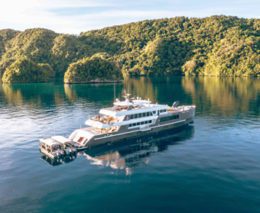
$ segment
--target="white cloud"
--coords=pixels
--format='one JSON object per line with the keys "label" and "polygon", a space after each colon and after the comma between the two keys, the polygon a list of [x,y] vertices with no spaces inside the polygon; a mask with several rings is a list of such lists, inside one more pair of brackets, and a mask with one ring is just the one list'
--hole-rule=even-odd
{"label": "white cloud", "polygon": [[[198,6],[190,0],[181,1],[179,0],[149,0],[137,1],[133,0],[129,1],[111,0],[0,0],[0,28],[12,28],[20,30],[23,30],[27,28],[42,27],[51,29],[57,32],[72,33],[78,33],[82,31],[86,31],[91,29],[95,29],[107,26],[121,24],[139,20],[179,16],[190,16],[203,17],[216,14],[237,15],[253,17],[254,13],[251,9],[250,3],[248,8],[242,7],[242,8],[235,4],[232,8],[221,4],[219,7],[210,8],[201,3],[205,0],[200,0],[199,9],[193,6]],[[64,13],[60,13],[59,10],[65,10],[69,11],[73,9],[75,13],[71,15]],[[80,10],[78,14],[75,14],[79,8],[90,8],[84,12]],[[240,5],[244,5],[247,2],[240,0]],[[252,11],[246,15],[245,11]],[[248,0],[252,3],[256,0]],[[104,9],[99,10],[100,6]],[[91,10],[94,12],[87,13]]]}
{"label": "white cloud", "polygon": [[57,31],[62,32],[71,32],[78,33],[81,29],[77,28],[77,25],[79,25],[78,21],[85,21],[83,20],[79,20],[78,16],[73,17],[60,15],[57,13],[51,12],[51,10],[62,8],[98,7],[103,6],[107,6],[112,5],[101,1],[85,0],[72,0],[74,1],[66,0],[21,0],[23,1],[15,0],[8,0],[4,2],[0,2],[0,28],[15,28],[21,30],[26,28],[37,27],[41,27],[50,28]]}

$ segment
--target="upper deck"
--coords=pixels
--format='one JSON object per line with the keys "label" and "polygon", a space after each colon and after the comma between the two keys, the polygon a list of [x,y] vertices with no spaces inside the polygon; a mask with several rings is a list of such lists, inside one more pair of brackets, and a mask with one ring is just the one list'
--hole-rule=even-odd
{"label": "upper deck", "polygon": [[119,101],[118,99],[114,102],[114,106],[112,107],[105,108],[101,109],[99,113],[105,115],[111,116],[113,117],[117,117],[129,115],[137,113],[150,112],[151,112],[155,110],[160,110],[169,108],[170,107],[166,105],[154,104],[149,100],[145,100],[138,98],[136,99],[127,99],[123,101]]}
{"label": "upper deck", "polygon": [[165,116],[183,112],[189,110],[189,106],[184,106],[178,107],[174,103],[172,107],[165,105],[160,104],[156,103],[153,103],[149,100],[144,100],[140,98],[134,99],[129,99],[127,98],[123,101],[116,99],[112,107],[104,108],[99,111],[99,114],[87,120],[85,124],[90,127],[101,130],[112,131],[116,130],[115,127],[130,125],[130,126],[134,123],[154,123],[159,116]]}

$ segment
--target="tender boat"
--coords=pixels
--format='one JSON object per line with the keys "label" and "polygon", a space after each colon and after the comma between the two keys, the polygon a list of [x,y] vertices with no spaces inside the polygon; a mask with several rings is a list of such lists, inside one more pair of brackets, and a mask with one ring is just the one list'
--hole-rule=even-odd
{"label": "tender boat", "polygon": [[77,151],[75,147],[74,148],[74,143],[69,139],[62,136],[53,136],[52,139],[58,142],[62,145],[62,149],[63,149],[65,155],[74,155]]}
{"label": "tender boat", "polygon": [[74,155],[76,152],[77,151],[74,146],[72,142],[68,139],[62,136],[53,136],[53,137],[45,139],[40,139],[40,151],[45,155],[52,159],[63,157],[67,155]]}

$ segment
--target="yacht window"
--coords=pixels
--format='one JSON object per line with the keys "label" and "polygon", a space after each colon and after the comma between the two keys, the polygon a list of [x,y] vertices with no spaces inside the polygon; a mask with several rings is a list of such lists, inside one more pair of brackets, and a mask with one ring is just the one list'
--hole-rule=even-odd
{"label": "yacht window", "polygon": [[152,123],[151,119],[150,121],[149,119],[149,123]]}
{"label": "yacht window", "polygon": [[143,113],[143,117],[147,116],[146,115],[146,113]]}
{"label": "yacht window", "polygon": [[140,122],[138,122],[137,125],[140,125]]}

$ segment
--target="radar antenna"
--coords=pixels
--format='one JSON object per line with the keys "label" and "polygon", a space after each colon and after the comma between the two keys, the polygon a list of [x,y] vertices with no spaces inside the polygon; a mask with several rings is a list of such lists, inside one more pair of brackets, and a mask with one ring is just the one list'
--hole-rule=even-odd
{"label": "radar antenna", "polygon": [[174,108],[178,107],[179,103],[179,101],[175,101],[172,105],[173,109]]}

